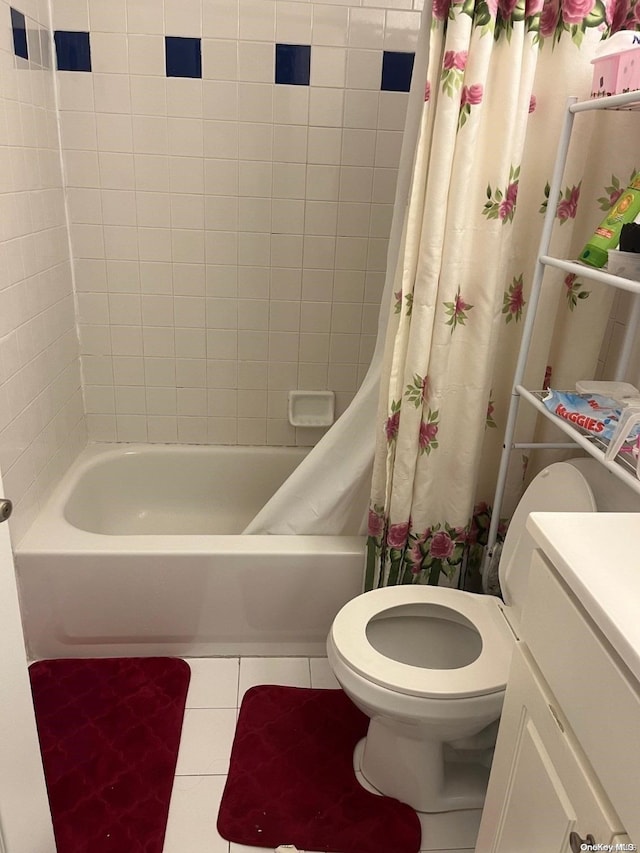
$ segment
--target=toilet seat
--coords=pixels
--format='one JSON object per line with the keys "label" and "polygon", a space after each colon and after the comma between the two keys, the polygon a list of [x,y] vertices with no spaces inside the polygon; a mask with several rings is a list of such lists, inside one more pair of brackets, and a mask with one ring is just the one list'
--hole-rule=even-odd
{"label": "toilet seat", "polygon": [[[439,699],[451,699],[484,695],[503,691],[506,685],[514,639],[497,598],[490,596],[481,596],[443,587],[407,585],[380,589],[361,595],[347,603],[335,618],[330,636],[336,652],[349,667],[370,681],[388,689],[402,694]],[[438,669],[409,665],[382,655],[371,644],[367,636],[367,627],[372,619],[393,608],[419,603],[434,604],[459,614],[471,623],[481,637],[482,648],[478,657],[468,665],[454,669]]]}

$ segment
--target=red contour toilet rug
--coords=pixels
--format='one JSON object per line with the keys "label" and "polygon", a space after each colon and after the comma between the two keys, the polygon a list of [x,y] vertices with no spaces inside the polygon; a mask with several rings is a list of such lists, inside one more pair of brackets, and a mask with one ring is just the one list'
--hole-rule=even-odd
{"label": "red contour toilet rug", "polygon": [[341,690],[313,689],[264,685],[248,689],[242,702],[231,755],[230,768],[218,816],[218,830],[225,839],[241,844],[274,849],[281,844],[292,844],[304,850],[339,853],[416,853],[420,850],[421,830],[417,814],[411,807],[391,798],[378,796],[363,789],[356,779],[353,768],[353,752],[358,741],[366,735],[368,720]]}

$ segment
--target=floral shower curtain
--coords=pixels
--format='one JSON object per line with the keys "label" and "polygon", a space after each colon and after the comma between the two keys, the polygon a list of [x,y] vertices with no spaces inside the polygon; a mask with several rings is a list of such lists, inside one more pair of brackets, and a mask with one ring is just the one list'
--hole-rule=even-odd
{"label": "floral shower curtain", "polygon": [[[585,0],[435,0],[429,33],[430,48],[424,108],[384,354],[369,521],[366,588],[403,583],[463,585],[478,567],[486,535],[523,315],[532,276],[567,96],[589,97],[594,53],[600,41],[618,30],[638,28],[640,0]],[[635,167],[632,120],[627,112],[576,118],[562,197],[558,199],[552,253],[575,258]],[[613,295],[609,289],[559,273],[547,272],[529,362],[529,387],[571,387],[577,378],[594,377]],[[536,427],[535,412],[521,413],[518,440],[544,437],[546,427]],[[528,458],[513,454],[509,500],[516,501]]]}

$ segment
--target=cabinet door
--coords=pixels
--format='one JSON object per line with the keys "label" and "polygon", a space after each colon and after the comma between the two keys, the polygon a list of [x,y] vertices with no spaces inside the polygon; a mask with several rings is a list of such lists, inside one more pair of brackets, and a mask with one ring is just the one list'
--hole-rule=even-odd
{"label": "cabinet door", "polygon": [[477,844],[476,853],[570,853],[570,832],[577,832],[582,839],[592,833],[596,843],[610,843],[623,829],[555,706],[554,702],[518,646],[515,651]]}

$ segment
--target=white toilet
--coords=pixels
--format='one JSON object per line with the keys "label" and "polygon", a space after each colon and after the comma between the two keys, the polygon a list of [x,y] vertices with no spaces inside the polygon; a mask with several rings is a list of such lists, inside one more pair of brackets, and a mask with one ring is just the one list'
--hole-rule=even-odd
{"label": "white toilet", "polygon": [[425,585],[394,586],[368,592],[348,602],[335,617],[327,642],[328,658],[336,678],[352,701],[371,718],[359,765],[364,777],[377,791],[400,800],[423,812],[439,812],[482,807],[489,773],[486,747],[491,745],[490,731],[482,731],[500,718],[511,657],[528,580],[528,572],[534,544],[524,525],[532,511],[640,511],[640,498],[593,459],[578,459],[550,465],[536,476],[524,494],[512,518],[502,550],[499,573],[504,603],[496,597]]}

